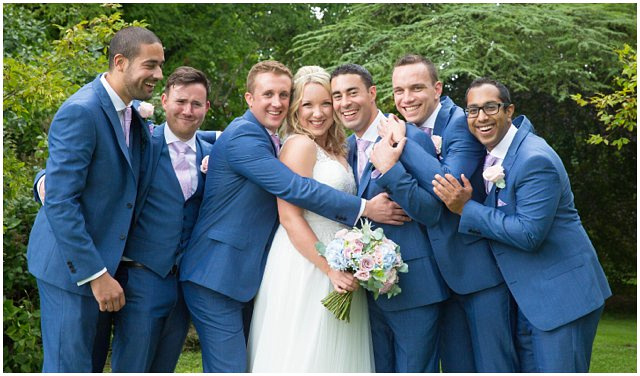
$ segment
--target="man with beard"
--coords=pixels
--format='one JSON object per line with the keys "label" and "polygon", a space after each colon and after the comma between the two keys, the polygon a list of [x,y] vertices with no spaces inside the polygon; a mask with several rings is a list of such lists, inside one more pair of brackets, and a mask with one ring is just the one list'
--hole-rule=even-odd
{"label": "man with beard", "polygon": [[115,277],[124,249],[132,219],[138,185],[149,167],[150,133],[137,111],[129,106],[134,99],[146,100],[151,97],[156,83],[162,79],[163,49],[160,39],[152,32],[141,27],[128,27],[115,34],[109,45],[109,72],[100,75],[69,98],[56,113],[49,132],[49,157],[47,161],[46,200],[38,214],[31,233],[27,253],[29,271],[36,277],[41,303],[41,324],[44,355],[43,372],[93,372],[93,354],[106,353],[106,349],[94,349],[96,338],[108,337],[108,327],[99,325],[101,315],[119,310],[126,304],[123,289]]}

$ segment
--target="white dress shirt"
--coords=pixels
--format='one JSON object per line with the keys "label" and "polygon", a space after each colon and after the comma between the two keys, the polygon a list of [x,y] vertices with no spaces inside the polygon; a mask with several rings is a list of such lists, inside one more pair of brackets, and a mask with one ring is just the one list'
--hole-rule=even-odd
{"label": "white dress shirt", "polygon": [[[507,132],[503,138],[491,151],[487,153],[497,158],[495,166],[501,166],[503,161],[514,138],[518,129],[518,128],[511,124]],[[490,191],[493,185],[493,182],[488,182],[488,190]]]}

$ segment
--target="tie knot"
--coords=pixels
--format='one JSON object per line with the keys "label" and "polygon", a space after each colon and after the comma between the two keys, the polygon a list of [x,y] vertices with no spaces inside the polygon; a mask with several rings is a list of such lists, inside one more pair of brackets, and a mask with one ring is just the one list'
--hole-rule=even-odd
{"label": "tie knot", "polygon": [[432,128],[425,126],[423,127],[421,127],[420,130],[422,131],[430,137],[432,136],[433,130]]}
{"label": "tie knot", "polygon": [[492,166],[497,162],[498,158],[490,153],[486,155],[485,158],[483,169],[484,170]]}
{"label": "tie knot", "polygon": [[132,114],[132,110],[131,106],[127,106],[124,110],[123,114],[124,122],[125,124],[129,124],[131,122]]}
{"label": "tie knot", "polygon": [[185,154],[189,148],[189,145],[186,143],[182,141],[175,141],[170,145],[172,145],[175,151],[179,154]]}
{"label": "tie knot", "polygon": [[357,147],[358,151],[363,152],[365,152],[367,148],[371,143],[372,142],[367,140],[361,139],[356,139]]}

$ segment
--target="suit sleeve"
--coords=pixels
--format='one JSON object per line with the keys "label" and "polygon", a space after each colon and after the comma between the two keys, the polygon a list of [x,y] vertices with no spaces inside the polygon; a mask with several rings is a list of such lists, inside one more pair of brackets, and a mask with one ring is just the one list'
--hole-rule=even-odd
{"label": "suit sleeve", "polygon": [[537,156],[531,158],[519,168],[519,173],[523,175],[515,180],[515,202],[499,208],[488,207],[474,201],[469,201],[464,207],[459,227],[459,232],[482,236],[529,252],[536,251],[545,239],[553,223],[558,207],[561,195],[561,188],[559,174],[552,162],[543,156]]}
{"label": "suit sleeve", "polygon": [[465,118],[459,116],[446,127],[443,137],[443,145],[445,157],[442,163],[434,156],[428,154],[415,142],[408,140],[401,158],[401,162],[409,172],[415,176],[421,186],[426,188],[437,198],[433,192],[433,186],[431,182],[436,174],[443,176],[448,173],[459,179],[461,174],[465,174],[467,178],[471,177],[478,168],[486,152],[484,146],[476,140],[474,136],[469,132]]}
{"label": "suit sleeve", "polygon": [[[442,207],[442,203],[433,195],[423,188],[411,174],[407,172],[402,163],[398,162],[375,182],[388,193],[393,200],[400,205],[411,218],[425,225],[430,226],[435,225],[440,218]],[[430,156],[435,156],[435,150],[432,142],[425,134],[420,132],[412,136],[416,139],[415,143],[420,146],[420,150]]]}
{"label": "suit sleeve", "polygon": [[317,213],[329,219],[351,226],[356,220],[360,210],[361,200],[356,196],[339,191],[311,179],[302,177],[294,173],[274,156],[272,144],[268,138],[252,129],[246,129],[231,136],[227,143],[227,159],[232,168],[237,172],[270,193],[295,205]]}
{"label": "suit sleeve", "polygon": [[106,267],[87,230],[85,218],[80,202],[85,187],[88,170],[96,143],[96,132],[93,117],[89,111],[76,104],[71,104],[59,110],[52,122],[48,138],[49,142],[49,157],[47,161],[46,171],[47,175],[45,182],[46,197],[44,209],[59,248],[65,259],[65,263],[72,262],[78,272],[70,275],[72,281],[77,282],[89,277]]}

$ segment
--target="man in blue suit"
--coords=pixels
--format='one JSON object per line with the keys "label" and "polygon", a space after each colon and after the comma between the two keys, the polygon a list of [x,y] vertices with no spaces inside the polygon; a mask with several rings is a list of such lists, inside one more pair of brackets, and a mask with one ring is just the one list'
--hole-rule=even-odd
{"label": "man in blue suit", "polygon": [[[491,251],[487,240],[479,237],[458,233],[459,216],[445,209],[437,223],[428,227],[429,237],[439,269],[452,295],[443,305],[440,326],[441,333],[447,333],[440,337],[440,347],[441,367],[444,372],[517,372],[517,356],[514,343],[514,305]],[[392,77],[393,90],[396,108],[407,121],[412,123],[433,139],[435,144],[439,145],[438,157],[433,157],[411,140],[407,141],[403,154],[392,155],[374,155],[392,165],[400,158],[403,165],[424,187],[433,193],[431,181],[435,175],[449,173],[456,177],[461,175],[470,176],[475,189],[473,199],[478,202],[483,202],[486,196],[483,189],[482,163],[485,153],[484,146],[469,132],[463,110],[447,97],[442,97],[442,84],[438,79],[437,70],[432,62],[420,55],[409,54],[399,59],[395,65]],[[391,180],[391,187],[398,181]]]}
{"label": "man in blue suit", "polygon": [[292,84],[291,71],[279,62],[263,61],[253,66],[248,75],[245,97],[250,109],[229,124],[212,148],[201,209],[190,241],[180,266],[180,278],[187,304],[200,339],[204,372],[245,372],[247,363],[242,309],[256,295],[264,270],[267,253],[278,222],[275,196],[339,222],[353,226],[361,215],[380,220],[388,216],[390,221],[398,223],[404,219],[404,213],[395,205],[383,197],[366,200],[333,189],[308,178],[297,176],[276,159],[280,144],[276,134],[287,113]]}
{"label": "man in blue suit", "polygon": [[[374,300],[371,294],[367,294],[376,372],[438,372],[438,321],[440,313],[440,303],[448,297],[448,292],[435,262],[425,225],[433,225],[438,221],[442,204],[426,190],[418,186],[417,182],[399,164],[380,175],[380,171],[374,171],[368,156],[375,143],[380,140],[377,127],[380,122],[385,122],[385,116],[376,106],[376,88],[370,73],[364,67],[354,64],[344,64],[332,72],[331,85],[334,110],[346,128],[353,130],[354,134],[349,137],[347,141],[349,147],[348,160],[354,171],[360,197],[369,198],[384,193],[400,204],[413,220],[398,226],[391,226],[373,221],[374,226],[384,228],[385,235],[400,245],[403,259],[409,266],[409,273],[401,275],[399,285],[402,290],[401,294],[390,299],[384,297]],[[419,145],[426,152],[435,157],[435,148],[430,138],[411,125],[407,130],[407,136]]]}
{"label": "man in blue suit", "polygon": [[112,357],[112,371],[117,372],[174,372],[188,330],[189,316],[177,280],[177,266],[189,240],[199,209],[204,189],[204,175],[200,167],[205,156],[209,154],[211,145],[196,134],[210,106],[207,99],[210,91],[209,82],[203,72],[190,67],[179,67],[169,76],[161,98],[167,122],[153,130],[150,175],[150,182],[138,195],[133,222],[121,264],[125,282],[124,287],[127,304],[115,315]]}
{"label": "man in blue suit", "polygon": [[36,218],[30,237],[27,253],[29,271],[36,277],[41,303],[41,324],[44,353],[43,372],[91,372],[95,338],[106,333],[99,333],[98,323],[101,312],[116,312],[126,304],[122,287],[114,277],[124,250],[131,222],[139,184],[144,185],[145,173],[149,168],[150,134],[136,110],[130,107],[132,99],[150,99],[156,83],[162,79],[163,47],[157,36],[145,28],[131,27],[116,32],[109,45],[109,70],[71,96],[58,110],[50,127],[46,185],[47,198]]}
{"label": "man in blue suit", "polygon": [[459,232],[488,239],[499,268],[517,305],[517,348],[522,372],[588,372],[593,341],[606,298],[612,294],[594,249],[582,225],[574,204],[568,176],[560,158],[544,140],[533,133],[533,127],[526,117],[520,116],[511,122],[515,107],[511,102],[508,89],[496,80],[476,79],[467,90],[467,112],[469,130],[487,149],[484,173],[488,195],[483,204],[470,199],[474,189],[467,178],[462,174],[462,185],[450,174],[435,176],[434,190],[451,211],[461,216]]}

